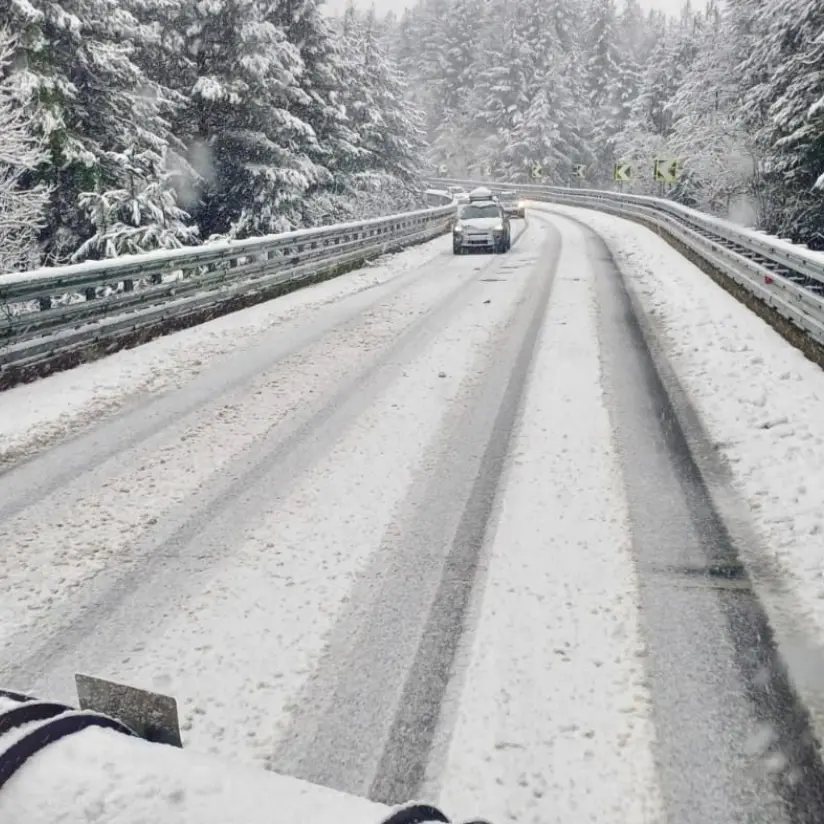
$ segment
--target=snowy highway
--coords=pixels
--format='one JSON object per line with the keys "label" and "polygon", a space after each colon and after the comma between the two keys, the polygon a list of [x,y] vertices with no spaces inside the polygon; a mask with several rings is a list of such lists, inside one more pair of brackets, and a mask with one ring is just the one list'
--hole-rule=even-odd
{"label": "snowy highway", "polygon": [[[631,223],[561,207],[531,210],[508,255],[453,257],[449,238],[440,238],[368,268],[0,395],[0,685],[71,702],[74,672],[85,672],[176,696],[187,746],[389,803],[420,797],[493,822],[635,824],[796,824],[824,819],[824,781],[812,736],[823,719],[824,535],[819,496],[824,467],[824,375],[659,238]],[[775,632],[790,675],[771,644]]]}

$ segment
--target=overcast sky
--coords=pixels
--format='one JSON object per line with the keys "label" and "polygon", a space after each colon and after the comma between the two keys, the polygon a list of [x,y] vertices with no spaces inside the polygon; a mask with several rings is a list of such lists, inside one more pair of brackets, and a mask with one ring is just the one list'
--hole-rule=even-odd
{"label": "overcast sky", "polygon": [[[356,0],[357,5],[367,8],[374,4],[379,14],[390,10],[401,11],[407,6],[413,4],[413,0]],[[684,0],[640,0],[642,6],[652,9],[653,8],[670,11],[675,14],[680,8]],[[325,6],[333,11],[342,10],[346,5],[348,0],[326,0]]]}

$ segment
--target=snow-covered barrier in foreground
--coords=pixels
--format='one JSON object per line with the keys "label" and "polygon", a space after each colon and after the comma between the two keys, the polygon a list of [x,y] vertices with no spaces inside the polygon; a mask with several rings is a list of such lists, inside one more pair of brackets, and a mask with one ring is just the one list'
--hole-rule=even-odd
{"label": "snow-covered barrier in foreground", "polygon": [[131,342],[141,342],[164,331],[189,325],[281,293],[313,279],[351,270],[370,258],[430,239],[446,231],[455,213],[451,204],[371,220],[290,232],[282,234],[116,258],[0,276],[0,387],[79,362],[79,354],[90,349],[106,353]]}
{"label": "snow-covered barrier in foreground", "polygon": [[[482,183],[493,190],[514,189],[528,199],[592,209],[638,220],[653,229],[671,236],[691,253],[724,275],[760,304],[764,304],[803,333],[802,337],[813,344],[813,349],[805,347],[806,354],[815,354],[820,363],[824,341],[824,255],[744,228],[665,199],[586,189],[575,189],[508,182]],[[482,182],[445,179],[430,182],[445,189],[448,185],[478,186]]]}
{"label": "snow-covered barrier in foreground", "polygon": [[[118,704],[135,719],[141,735],[122,720],[90,708],[79,709],[0,690],[0,820],[9,824],[86,824],[92,817],[110,824],[144,824],[150,820],[170,824],[227,824],[232,821],[253,824],[447,824],[451,820],[433,806],[413,803],[394,808],[272,772],[235,767],[212,757],[182,751],[182,747],[157,742],[158,738],[174,739],[177,734],[176,712],[170,716],[173,699],[87,678],[85,702],[81,682],[81,707],[95,694],[103,703]],[[107,687],[115,691],[114,701],[107,701]],[[174,729],[164,728],[171,720]]]}

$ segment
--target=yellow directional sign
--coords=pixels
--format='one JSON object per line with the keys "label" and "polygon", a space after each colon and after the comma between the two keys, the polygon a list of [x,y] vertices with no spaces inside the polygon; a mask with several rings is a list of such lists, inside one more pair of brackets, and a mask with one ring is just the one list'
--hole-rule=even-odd
{"label": "yellow directional sign", "polygon": [[581,178],[585,178],[586,176],[587,167],[582,164],[578,164],[573,167],[573,176]]}
{"label": "yellow directional sign", "polygon": [[656,159],[654,167],[654,179],[658,182],[673,184],[678,182],[681,172],[681,164],[679,159]]}
{"label": "yellow directional sign", "polygon": [[630,182],[632,179],[632,166],[629,164],[616,164],[614,168],[614,182]]}
{"label": "yellow directional sign", "polygon": [[441,175],[444,176],[448,174],[448,168],[445,164],[441,164],[438,170]]}
{"label": "yellow directional sign", "polygon": [[543,176],[543,169],[541,163],[534,163],[532,166],[532,177],[535,179],[541,179]]}

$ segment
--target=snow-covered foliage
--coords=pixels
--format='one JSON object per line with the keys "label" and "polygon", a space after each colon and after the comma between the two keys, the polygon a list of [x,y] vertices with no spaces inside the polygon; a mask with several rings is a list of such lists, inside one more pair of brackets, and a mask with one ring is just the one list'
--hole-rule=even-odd
{"label": "snow-covered foliage", "polygon": [[36,238],[43,221],[48,192],[44,187],[27,183],[39,165],[45,162],[47,155],[42,141],[37,138],[31,118],[18,106],[15,97],[15,79],[8,74],[16,43],[7,30],[0,29],[0,273],[30,268],[37,260]]}
{"label": "snow-covered foliage", "polygon": [[[114,5],[106,0],[12,0],[0,7],[0,25],[20,34],[8,62],[6,94],[14,97],[5,110],[22,126],[30,119],[33,139],[43,142],[48,154],[15,179],[35,204],[45,185],[49,191],[45,219],[38,238],[40,261],[47,263],[179,246],[214,236],[242,237],[400,209],[421,203],[413,197],[422,163],[420,114],[405,98],[404,84],[382,41],[385,30],[368,17],[351,11],[346,24],[323,15],[318,0],[125,0]],[[7,243],[0,254],[17,254]]]}
{"label": "snow-covered foliage", "polygon": [[611,187],[615,162],[632,163],[636,177],[626,190],[657,194],[652,172],[655,158],[681,158],[685,174],[670,194],[688,204],[824,248],[824,33],[824,5],[818,0],[745,0],[686,3],[677,17],[642,10],[638,0],[516,0],[503,4],[466,0],[419,0],[393,26],[387,38],[401,67],[409,74],[412,98],[425,109],[430,172],[444,164],[454,176],[485,173],[524,179],[538,162],[549,182],[566,185],[575,164],[588,166],[586,185]]}
{"label": "snow-covered foliage", "polygon": [[[682,202],[824,248],[824,5],[818,0],[710,0],[704,4],[686,2],[676,17],[643,10],[639,0],[418,0],[400,17],[348,9],[336,18],[324,13],[321,0],[81,0],[10,0],[0,7],[0,24],[18,37],[2,76],[13,101],[5,110],[30,139],[29,151],[45,145],[47,157],[14,166],[17,200],[37,206],[48,189],[45,219],[27,221],[25,247],[36,229],[40,261],[47,263],[177,246],[217,237],[242,237],[420,207],[418,175],[446,166],[451,175],[504,176],[527,180],[537,164],[549,183],[608,187],[618,161],[635,167],[627,191],[658,193],[651,166],[657,157],[682,159],[684,176],[668,193]],[[579,164],[588,168],[585,182],[571,176]],[[9,240],[0,254],[17,256]]]}
{"label": "snow-covered foliage", "polygon": [[163,159],[146,152],[142,158],[132,149],[108,159],[122,170],[126,184],[123,188],[81,193],[78,204],[84,209],[96,233],[83,243],[72,256],[73,262],[89,258],[108,258],[158,249],[170,249],[196,242],[198,235],[197,228],[189,224],[189,215],[177,205],[174,183],[175,174],[166,168]]}

